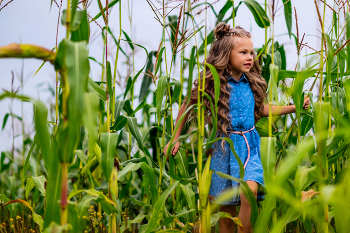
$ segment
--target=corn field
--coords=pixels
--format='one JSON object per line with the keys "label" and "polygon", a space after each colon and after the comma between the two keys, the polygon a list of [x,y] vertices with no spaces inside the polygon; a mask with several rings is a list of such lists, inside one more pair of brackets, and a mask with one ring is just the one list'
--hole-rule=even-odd
{"label": "corn field", "polygon": [[[39,45],[14,43],[0,47],[0,58],[40,59],[44,64],[50,64],[56,75],[56,86],[52,88],[54,105],[50,106],[15,89],[0,91],[0,101],[7,100],[32,103],[34,115],[33,119],[34,137],[23,135],[23,144],[9,151],[2,151],[0,162],[0,233],[25,232],[146,232],[219,232],[219,218],[231,218],[239,230],[242,226],[239,218],[219,211],[218,205],[208,199],[212,172],[209,168],[211,156],[207,152],[216,140],[217,119],[213,118],[212,128],[205,124],[203,98],[207,96],[200,84],[198,102],[194,109],[195,117],[186,123],[179,139],[180,149],[175,156],[170,155],[170,148],[165,155],[162,151],[168,142],[175,144],[174,136],[178,129],[174,120],[180,105],[189,98],[194,80],[200,77],[200,72],[210,69],[215,79],[219,80],[215,67],[205,62],[211,43],[215,40],[213,31],[208,30],[208,11],[215,15],[214,23],[225,22],[233,26],[237,24],[235,17],[242,7],[247,7],[257,26],[266,30],[264,35],[253,35],[265,38],[265,44],[254,46],[262,71],[262,76],[268,84],[266,104],[275,105],[296,104],[296,113],[277,117],[263,118],[255,125],[261,137],[261,158],[264,169],[265,200],[258,202],[243,179],[244,169],[240,162],[241,180],[221,173],[221,177],[240,182],[240,188],[226,191],[218,199],[226,200],[235,193],[243,192],[252,207],[250,220],[255,232],[350,232],[350,171],[348,161],[350,142],[350,2],[343,0],[315,0],[312,12],[316,10],[321,30],[319,40],[320,48],[311,48],[298,30],[297,13],[292,3],[297,0],[245,0],[241,1],[227,0],[220,10],[213,9],[216,1],[192,0],[164,1],[146,0],[155,20],[162,26],[162,34],[157,51],[148,51],[144,45],[135,43],[122,27],[122,21],[129,21],[122,14],[122,4],[129,4],[129,0],[97,0],[100,12],[96,15],[89,15],[90,0],[68,0],[63,2],[51,0],[51,7],[59,7],[59,27],[65,28],[65,38],[58,42],[55,48],[44,48]],[[298,60],[294,70],[287,70],[286,66],[288,55],[274,32],[275,18],[286,23],[287,33],[297,51]],[[103,58],[89,56],[90,24],[99,24],[99,36],[103,38]],[[2,129],[16,119],[23,122],[22,118],[10,112],[6,114],[2,122]],[[146,54],[143,67],[135,69],[135,50]],[[299,63],[301,51],[307,47],[311,58],[305,67]],[[91,77],[91,63],[99,65],[100,73],[99,79]],[[216,91],[211,111],[214,117],[220,91]],[[310,97],[311,104],[308,110],[302,108],[305,95]],[[332,11],[332,19],[325,16],[326,9]],[[111,14],[117,15],[118,21],[110,21]],[[298,33],[291,33],[294,22]],[[215,90],[219,90],[220,81],[216,81]],[[118,32],[110,29],[119,24]],[[305,82],[311,83],[310,88],[305,88]],[[227,142],[233,147],[231,139],[225,138]],[[136,81],[143,82],[139,88]]]}

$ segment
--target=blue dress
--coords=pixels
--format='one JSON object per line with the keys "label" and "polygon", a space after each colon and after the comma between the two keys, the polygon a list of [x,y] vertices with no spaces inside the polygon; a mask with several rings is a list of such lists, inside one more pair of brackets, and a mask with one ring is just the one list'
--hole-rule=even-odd
{"label": "blue dress", "polygon": [[[238,83],[235,79],[231,78],[227,79],[230,86],[229,111],[229,118],[231,122],[232,131],[246,131],[252,129],[254,126],[254,109],[255,103],[254,96],[246,77],[243,73]],[[250,149],[250,157],[244,172],[244,181],[254,181],[264,186],[263,175],[263,170],[260,158],[260,137],[256,129],[255,129],[243,134],[246,136]],[[225,143],[224,150],[221,149],[221,140],[219,140],[216,148],[211,159],[210,169],[214,171],[219,171],[237,178],[240,178],[239,171],[239,166],[237,160],[232,152],[228,143]],[[215,173],[213,172],[210,190],[210,195],[215,198],[219,196],[223,191],[238,186],[237,182],[225,179],[220,177]],[[247,160],[248,156],[248,149],[244,137],[241,135],[233,133],[227,133],[233,142],[235,151],[244,165]],[[240,205],[240,198],[238,194],[230,200],[220,204],[231,205]],[[258,200],[264,199],[264,196],[258,193]]]}

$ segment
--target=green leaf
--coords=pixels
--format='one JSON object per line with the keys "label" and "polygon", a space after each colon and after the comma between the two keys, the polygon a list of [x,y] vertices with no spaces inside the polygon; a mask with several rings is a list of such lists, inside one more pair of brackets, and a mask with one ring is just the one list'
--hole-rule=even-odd
{"label": "green leaf", "polygon": [[110,63],[108,60],[106,63],[107,71],[107,75],[106,73],[107,79],[107,89],[109,96],[112,96],[113,91],[112,80],[111,68]]}
{"label": "green leaf", "polygon": [[161,64],[162,60],[162,55],[165,48],[166,47],[162,47],[159,52],[157,62],[155,73],[154,75],[156,76]]}
{"label": "green leaf", "polygon": [[116,100],[115,103],[115,116],[114,114],[115,119],[118,119],[119,116],[121,111],[123,108],[126,101],[127,100]]}
{"label": "green leaf", "polygon": [[101,136],[101,142],[102,158],[101,156],[102,169],[106,180],[108,181],[110,180],[110,176],[114,165],[114,160],[116,148],[118,140],[118,134],[114,133],[102,133]]}
{"label": "green leaf", "polygon": [[170,104],[174,104],[177,100],[179,97],[181,93],[182,86],[180,82],[174,79],[171,80],[174,82],[175,88],[174,86],[174,91],[171,98],[171,102],[173,102]]}
{"label": "green leaf", "polygon": [[292,25],[292,5],[290,0],[283,0],[284,8],[284,13],[286,24],[288,30],[289,36],[291,39]]}
{"label": "green leaf", "polygon": [[185,149],[179,149],[174,158],[176,162],[177,167],[182,177],[186,178],[190,178],[190,176],[188,170],[188,159],[187,154]]}
{"label": "green leaf", "polygon": [[153,209],[152,214],[147,226],[145,233],[149,233],[153,231],[158,226],[162,216],[166,200],[170,194],[175,188],[179,183],[179,181],[175,181],[169,188],[164,191],[155,204]]}
{"label": "green leaf", "polygon": [[[107,7],[104,7],[106,8],[102,8],[104,9],[98,13],[93,19],[92,21],[98,19],[102,14],[103,13],[107,10]],[[108,5],[108,9],[109,9],[117,3],[120,1],[118,0],[115,0],[111,1]]]}
{"label": "green leaf", "polygon": [[233,7],[233,4],[231,0],[228,0],[225,4],[221,9],[219,12],[218,17],[217,15],[217,20],[215,24],[216,25],[221,22],[222,22],[225,15],[228,10],[232,7]]}
{"label": "green leaf", "polygon": [[138,163],[136,164],[131,162],[127,164],[118,174],[118,180],[123,181],[125,178],[128,172],[133,171],[135,171],[139,169],[140,168],[141,168],[142,163]]}
{"label": "green leaf", "polygon": [[[212,65],[207,63],[205,64],[209,67],[214,78],[214,82],[215,98],[215,109],[219,109],[217,107],[218,99],[219,101],[220,91],[220,78],[217,72],[215,67]],[[217,116],[217,111],[215,113]]]}
{"label": "green leaf", "polygon": [[122,30],[123,33],[131,49],[134,50],[134,46],[130,38],[124,30]]}
{"label": "green leaf", "polygon": [[159,79],[157,85],[157,93],[156,97],[157,109],[158,123],[160,122],[161,116],[161,108],[165,92],[167,83],[167,75],[162,75]]}
{"label": "green leaf", "polygon": [[[146,216],[143,214],[139,214],[132,220],[128,220],[127,223],[127,229],[129,229],[131,225],[132,224],[136,224],[141,223]],[[125,230],[126,223],[125,225],[124,223],[120,229],[120,232],[124,232]]]}
{"label": "green leaf", "polygon": [[149,88],[152,82],[152,78],[150,75],[152,74],[154,66],[153,63],[152,59],[154,55],[155,53],[156,55],[156,51],[151,51],[148,55],[146,67],[145,71],[145,75],[143,77],[142,83],[141,85],[139,97],[139,101],[143,101],[144,99],[147,95],[149,91]]}
{"label": "green leaf", "polygon": [[265,12],[258,2],[257,2],[254,0],[247,0],[243,1],[251,12],[253,14],[255,21],[259,27],[263,28],[267,28],[270,26],[270,22]]}
{"label": "green leaf", "polygon": [[[181,189],[183,194],[184,195],[189,209],[196,209],[195,194],[193,191],[191,183],[186,185],[180,184]],[[190,213],[191,219],[193,221],[195,221],[196,215],[196,213],[192,213],[194,212]]]}
{"label": "green leaf", "polygon": [[140,148],[143,149],[143,139],[138,127],[137,122],[137,118],[135,117],[127,117],[127,120],[128,126],[132,135],[134,136],[137,141]]}
{"label": "green leaf", "polygon": [[94,81],[90,78],[88,78],[88,88],[89,92],[93,92],[98,95],[98,96],[101,100],[106,101],[107,99],[106,92]]}
{"label": "green leaf", "polygon": [[127,118],[121,115],[120,115],[115,122],[113,126],[110,127],[110,130],[113,130],[118,131],[122,129],[126,124],[127,122]]}

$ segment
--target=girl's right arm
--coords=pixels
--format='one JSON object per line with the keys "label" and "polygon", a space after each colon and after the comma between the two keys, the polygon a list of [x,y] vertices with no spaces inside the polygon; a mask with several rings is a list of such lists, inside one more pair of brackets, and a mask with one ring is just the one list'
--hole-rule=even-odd
{"label": "girl's right arm", "polygon": [[[175,125],[175,129],[178,124],[179,124],[179,127],[177,131],[173,140],[174,143],[179,137],[180,137],[182,129],[188,118],[190,112],[189,112],[184,116],[183,120],[179,123],[179,121],[181,117],[186,110],[186,103],[183,103],[180,108],[179,111],[176,121]],[[175,155],[177,152],[179,148],[179,141],[177,141],[174,146],[172,150],[172,155]],[[164,148],[163,152],[165,155],[170,144],[170,140],[167,145]],[[189,107],[191,106],[191,102],[190,102],[187,107]]]}

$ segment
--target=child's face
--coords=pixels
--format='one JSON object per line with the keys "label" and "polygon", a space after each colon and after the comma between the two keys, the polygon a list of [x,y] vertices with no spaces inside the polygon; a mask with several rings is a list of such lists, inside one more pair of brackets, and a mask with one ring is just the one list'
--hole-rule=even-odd
{"label": "child's face", "polygon": [[249,72],[249,71],[253,64],[253,55],[254,53],[253,44],[250,38],[244,38],[236,37],[233,49],[232,49],[230,54],[229,61],[231,65],[233,68],[232,72],[236,75],[240,75],[243,71],[245,73]]}

